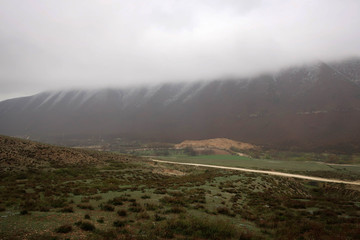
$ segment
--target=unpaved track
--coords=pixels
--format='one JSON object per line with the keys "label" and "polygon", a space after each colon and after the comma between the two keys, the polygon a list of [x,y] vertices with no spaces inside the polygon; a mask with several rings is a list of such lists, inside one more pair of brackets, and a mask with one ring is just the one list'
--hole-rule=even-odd
{"label": "unpaved track", "polygon": [[355,185],[359,185],[360,187],[360,181],[345,181],[336,179],[322,178],[303,175],[286,173],[274,171],[259,170],[242,168],[230,167],[214,165],[200,164],[192,163],[174,162],[161,160],[151,159],[151,160],[155,162],[171,164],[184,165],[201,167],[205,167],[221,169],[233,170],[246,172],[257,173],[272,175],[286,177],[296,178],[310,180],[323,182],[338,183]]}

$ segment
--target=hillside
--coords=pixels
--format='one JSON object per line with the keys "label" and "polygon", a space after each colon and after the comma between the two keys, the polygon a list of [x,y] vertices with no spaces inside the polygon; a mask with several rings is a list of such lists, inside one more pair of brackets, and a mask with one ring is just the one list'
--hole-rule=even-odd
{"label": "hillside", "polygon": [[357,58],[335,63],[320,63],[294,67],[274,73],[251,78],[184,83],[172,83],[149,86],[115,89],[85,90],[73,90],[41,93],[33,96],[0,101],[0,134],[27,137],[53,143],[67,144],[71,139],[82,139],[95,138],[99,139],[118,138],[177,143],[189,139],[227,138],[259,145],[280,148],[309,150],[328,149],[344,151],[360,151],[360,87],[359,82],[360,62]]}
{"label": "hillside", "polygon": [[4,136],[0,136],[0,172],[18,171],[23,170],[64,166],[85,166],[98,164],[102,164],[106,161],[111,160],[120,160],[124,161],[129,157],[108,153],[101,154],[97,152],[63,147],[59,147],[41,143]]}

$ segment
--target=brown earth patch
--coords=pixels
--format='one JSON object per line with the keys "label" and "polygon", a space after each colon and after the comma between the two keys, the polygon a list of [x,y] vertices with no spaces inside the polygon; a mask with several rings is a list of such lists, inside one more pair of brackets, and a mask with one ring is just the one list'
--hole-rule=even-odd
{"label": "brown earth patch", "polygon": [[175,145],[175,148],[180,149],[188,147],[199,148],[214,148],[221,149],[230,150],[231,146],[241,150],[246,150],[259,148],[256,146],[248,143],[240,142],[225,138],[213,138],[215,139],[197,140],[186,140],[180,143]]}

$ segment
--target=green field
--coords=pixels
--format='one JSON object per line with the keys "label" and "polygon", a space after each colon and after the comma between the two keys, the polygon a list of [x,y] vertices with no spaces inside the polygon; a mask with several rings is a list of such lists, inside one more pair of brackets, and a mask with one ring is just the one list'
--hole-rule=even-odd
{"label": "green field", "polygon": [[230,155],[201,155],[197,156],[175,155],[170,156],[158,156],[153,158],[164,160],[177,162],[192,163],[233,167],[256,169],[270,170],[287,172],[298,173],[303,173],[309,175],[318,176],[320,175],[336,177],[343,179],[360,179],[360,165],[350,165],[332,164],[316,161],[293,161],[266,159],[257,159],[249,157]]}

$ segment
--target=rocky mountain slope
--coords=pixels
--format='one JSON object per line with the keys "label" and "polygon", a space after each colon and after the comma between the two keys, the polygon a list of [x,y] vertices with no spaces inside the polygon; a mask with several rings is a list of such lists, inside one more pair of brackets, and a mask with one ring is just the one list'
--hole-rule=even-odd
{"label": "rocky mountain slope", "polygon": [[250,79],[238,79],[183,83],[160,84],[155,86],[117,89],[81,90],[46,92],[32,96],[8,100],[0,102],[0,134],[16,136],[28,136],[45,141],[65,141],[72,138],[107,137],[117,137],[142,140],[178,142],[188,139],[205,139],[221,137],[272,147],[310,149],[320,149],[360,150],[360,59],[352,59],[335,63],[320,63],[289,68],[273,74],[266,74]]}

